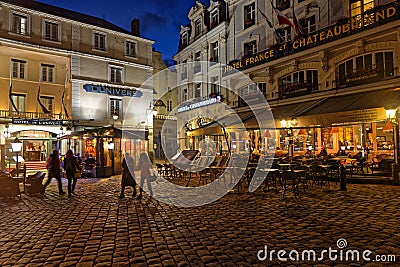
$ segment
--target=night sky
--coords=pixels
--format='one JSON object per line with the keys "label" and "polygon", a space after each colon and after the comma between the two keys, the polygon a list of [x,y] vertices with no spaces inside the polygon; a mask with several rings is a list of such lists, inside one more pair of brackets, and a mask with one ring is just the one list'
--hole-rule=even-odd
{"label": "night sky", "polygon": [[[105,19],[110,22],[130,31],[130,23],[133,18],[139,18],[141,22],[141,36],[156,41],[154,48],[162,53],[164,60],[171,59],[173,55],[177,53],[179,38],[180,25],[185,25],[189,23],[187,15],[191,7],[195,4],[195,0],[114,0],[110,1],[106,0],[38,0],[41,2],[60,7]],[[203,2],[208,4],[209,0],[204,0]]]}

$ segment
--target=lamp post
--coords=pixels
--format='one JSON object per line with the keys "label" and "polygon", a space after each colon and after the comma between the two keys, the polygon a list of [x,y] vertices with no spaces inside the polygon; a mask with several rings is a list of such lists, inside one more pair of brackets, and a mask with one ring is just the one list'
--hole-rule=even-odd
{"label": "lamp post", "polygon": [[114,131],[115,123],[118,119],[118,114],[114,113],[112,117],[113,117],[112,132],[112,141],[108,143],[108,149],[110,153],[111,151],[111,160],[112,174],[114,177],[115,173],[115,155],[114,151],[115,147],[114,140],[115,135]]}
{"label": "lamp post", "polygon": [[65,133],[68,137],[67,142],[67,147],[68,145],[67,150],[67,151],[70,150],[70,137],[72,133],[72,129],[70,125],[68,125],[66,129]]}
{"label": "lamp post", "polygon": [[17,175],[17,179],[19,176],[19,152],[21,152],[22,148],[22,142],[16,137],[11,143],[12,151],[16,153],[16,163]]}
{"label": "lamp post", "polygon": [[389,122],[393,123],[393,133],[394,153],[394,162],[392,165],[392,171],[393,185],[399,185],[399,158],[398,160],[399,152],[399,133],[397,117],[397,108],[393,108],[389,109],[386,109],[386,116]]}

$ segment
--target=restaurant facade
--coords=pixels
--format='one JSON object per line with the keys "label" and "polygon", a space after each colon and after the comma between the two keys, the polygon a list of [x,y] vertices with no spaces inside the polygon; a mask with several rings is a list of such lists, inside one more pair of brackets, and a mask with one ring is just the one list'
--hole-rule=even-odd
{"label": "restaurant facade", "polygon": [[141,84],[153,75],[152,46],[154,42],[140,36],[140,22],[136,19],[132,20],[130,32],[105,20],[38,2],[25,0],[7,1],[0,1],[1,8],[0,25],[0,52],[1,62],[7,62],[0,67],[0,76],[1,94],[0,109],[3,155],[13,138],[18,137],[24,144],[21,156],[28,161],[44,161],[53,150],[58,148],[63,155],[69,148],[83,156],[93,155],[96,159],[96,165],[107,170],[108,174],[121,171],[122,156],[126,151],[138,157],[141,152],[148,152],[148,126],[152,124],[152,119],[148,117],[149,107],[153,100],[153,90],[149,88],[140,88]]}
{"label": "restaurant facade", "polygon": [[[271,6],[270,1],[228,1],[230,22],[228,26],[229,35],[227,39],[227,61],[219,61],[223,65],[221,86],[237,92],[237,99],[225,102],[237,111],[249,132],[243,136],[236,136],[229,142],[244,143],[241,147],[257,154],[264,154],[276,150],[277,154],[293,153],[294,155],[317,154],[324,147],[331,155],[343,150],[348,154],[361,153],[370,158],[381,155],[393,158],[398,128],[397,111],[390,115],[390,111],[400,106],[399,53],[398,27],[400,23],[399,1],[273,1]],[[275,127],[261,130],[251,109],[257,106],[256,92],[258,88],[267,100],[275,120]],[[294,27],[278,23],[277,10],[287,17]],[[241,71],[253,81],[244,83],[236,71]],[[235,131],[233,123],[228,131]],[[182,51],[178,54],[182,59]]]}

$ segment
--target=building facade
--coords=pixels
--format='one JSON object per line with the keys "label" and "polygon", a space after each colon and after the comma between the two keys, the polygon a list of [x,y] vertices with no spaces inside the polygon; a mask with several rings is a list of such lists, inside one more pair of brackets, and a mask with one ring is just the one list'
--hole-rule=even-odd
{"label": "building facade", "polygon": [[[98,166],[119,166],[124,151],[136,156],[147,150],[148,143],[145,131],[147,120],[146,108],[153,100],[153,90],[140,88],[141,84],[153,74],[152,49],[153,41],[140,37],[139,21],[133,19],[130,32],[104,20],[83,14],[34,1],[21,0],[13,1],[0,1],[0,36],[1,40],[0,55],[4,63],[1,68],[0,80],[3,90],[0,105],[3,137],[18,137],[24,141],[23,156],[26,160],[43,160],[55,149],[61,149],[62,154],[68,149],[73,149],[76,153],[96,155]],[[125,130],[131,134],[124,135]],[[5,138],[9,144],[10,138]]]}
{"label": "building facade", "polygon": [[[400,22],[399,5],[398,1],[350,0],[343,1],[279,0],[270,1],[252,0],[232,0],[227,2],[228,17],[226,45],[226,62],[229,66],[222,71],[222,87],[232,88],[241,97],[227,103],[239,113],[244,113],[250,110],[249,104],[244,102],[242,98],[251,99],[256,85],[267,99],[275,119],[275,129],[258,129],[255,119],[246,119],[245,124],[251,137],[248,141],[254,152],[260,154],[267,153],[268,148],[274,149],[278,147],[286,152],[292,148],[300,155],[310,151],[317,153],[323,146],[332,154],[342,150],[348,153],[362,153],[369,156],[383,154],[393,156],[396,132],[392,130],[398,123],[392,116],[388,124],[387,109],[399,107],[399,50],[398,27]],[[233,69],[238,70],[249,76],[254,83],[246,84],[235,78],[235,74],[231,74]],[[196,47],[193,43],[185,47],[189,52]],[[257,98],[252,103],[257,105]]]}

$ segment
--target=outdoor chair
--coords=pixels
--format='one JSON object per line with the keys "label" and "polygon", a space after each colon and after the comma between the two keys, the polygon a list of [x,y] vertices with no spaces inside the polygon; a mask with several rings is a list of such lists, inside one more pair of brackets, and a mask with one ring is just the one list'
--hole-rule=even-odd
{"label": "outdoor chair", "polygon": [[30,195],[40,194],[44,194],[43,182],[43,178],[44,180],[46,174],[42,172],[38,172],[34,174],[27,176],[25,180],[25,192]]}
{"label": "outdoor chair", "polygon": [[292,171],[285,171],[282,173],[283,193],[283,198],[286,199],[286,192],[287,190],[292,191],[296,198],[299,197],[299,179],[298,174]]}
{"label": "outdoor chair", "polygon": [[14,197],[19,196],[21,199],[21,194],[19,186],[19,182],[18,180],[11,177],[11,176],[4,173],[0,173],[0,197]]}

